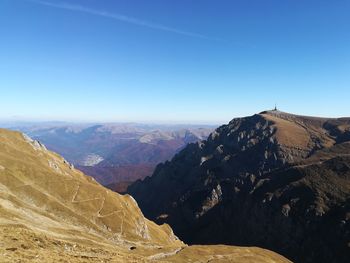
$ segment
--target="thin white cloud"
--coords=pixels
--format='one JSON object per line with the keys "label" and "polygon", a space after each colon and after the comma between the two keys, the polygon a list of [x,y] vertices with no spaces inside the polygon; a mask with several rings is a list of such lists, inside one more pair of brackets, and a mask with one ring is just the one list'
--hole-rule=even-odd
{"label": "thin white cloud", "polygon": [[151,22],[128,16],[122,14],[105,12],[106,11],[100,11],[89,8],[79,5],[75,5],[63,2],[57,3],[39,0],[29,0],[30,2],[51,7],[69,10],[74,11],[81,12],[97,16],[105,17],[123,22],[153,29],[165,31],[182,35],[197,38],[215,40],[219,40],[219,39],[208,37],[204,35],[192,32],[186,31],[181,30],[163,25]]}

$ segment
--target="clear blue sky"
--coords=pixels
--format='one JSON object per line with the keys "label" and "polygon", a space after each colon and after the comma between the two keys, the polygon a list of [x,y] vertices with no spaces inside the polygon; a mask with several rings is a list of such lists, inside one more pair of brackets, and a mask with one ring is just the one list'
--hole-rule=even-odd
{"label": "clear blue sky", "polygon": [[335,116],[350,116],[350,0],[299,0],[110,0],[0,0],[0,119],[34,119],[43,120],[177,122],[225,123],[234,117],[248,115],[273,107],[276,101],[281,110],[310,115]]}

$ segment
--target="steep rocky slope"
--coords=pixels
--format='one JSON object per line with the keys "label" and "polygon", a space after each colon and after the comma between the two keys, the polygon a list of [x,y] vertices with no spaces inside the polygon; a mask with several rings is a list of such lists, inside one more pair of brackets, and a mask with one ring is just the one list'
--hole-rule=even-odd
{"label": "steep rocky slope", "polygon": [[257,245],[274,250],[298,262],[347,262],[350,253],[350,118],[333,119],[299,116],[277,111],[268,111],[248,117],[234,119],[227,125],[223,125],[210,135],[208,140],[189,145],[169,162],[158,165],[153,175],[130,186],[128,190],[136,199],[146,216],[160,223],[167,222],[172,226],[176,234],[187,242],[198,244],[209,244],[222,243],[240,245]]}
{"label": "steep rocky slope", "polygon": [[59,155],[49,151],[40,143],[20,133],[0,129],[0,262],[7,262],[168,262],[199,261],[206,262],[210,260],[237,262],[290,262],[282,257],[272,252],[257,248],[244,248],[224,246],[200,246],[188,247],[175,236],[168,225],[158,225],[144,218],[134,199],[128,195],[122,196],[103,187],[77,170]]}

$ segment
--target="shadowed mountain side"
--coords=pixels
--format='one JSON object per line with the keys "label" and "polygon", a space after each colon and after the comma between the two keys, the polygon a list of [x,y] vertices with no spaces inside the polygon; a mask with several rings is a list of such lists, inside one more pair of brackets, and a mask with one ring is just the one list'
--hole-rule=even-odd
{"label": "shadowed mountain side", "polygon": [[165,222],[169,223],[179,237],[190,243],[197,244],[217,244],[252,245],[264,247],[278,252],[298,262],[347,262],[349,255],[350,233],[349,228],[350,216],[350,156],[350,118],[331,119],[293,115],[278,111],[266,111],[249,117],[233,119],[229,124],[221,126],[212,133],[207,140],[189,145],[169,162],[158,165],[153,175],[130,186],[127,191],[134,196],[147,217],[160,223]]}
{"label": "shadowed mountain side", "polygon": [[205,261],[216,259],[222,261],[241,262],[242,257],[248,258],[246,262],[290,262],[275,253],[257,248],[238,248],[225,246],[217,247],[188,247],[175,236],[168,225],[160,226],[144,218],[134,199],[128,195],[122,196],[107,189],[98,184],[93,178],[86,176],[76,169],[60,156],[47,150],[41,143],[19,133],[0,129],[0,256],[2,262],[56,262],[60,261],[75,262],[144,262],[155,261],[164,262],[181,262],[181,257],[198,258]]}

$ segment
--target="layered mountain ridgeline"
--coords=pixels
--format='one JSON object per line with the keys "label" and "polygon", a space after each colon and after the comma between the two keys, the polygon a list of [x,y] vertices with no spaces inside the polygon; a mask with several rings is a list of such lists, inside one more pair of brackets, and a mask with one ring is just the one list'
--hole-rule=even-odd
{"label": "layered mountain ridgeline", "polygon": [[278,252],[298,262],[347,262],[350,257],[350,118],[333,119],[299,116],[277,111],[266,111],[249,117],[233,119],[228,125],[221,126],[210,135],[208,140],[189,145],[169,162],[158,165],[153,175],[130,186],[127,190],[138,202],[145,216],[160,223],[165,222],[170,224],[178,236],[187,242],[198,244],[228,244],[261,246]]}
{"label": "layered mountain ridgeline", "polygon": [[170,125],[172,126],[160,125],[151,125],[127,123],[103,124],[96,125],[86,124],[82,125],[76,124],[55,123],[51,124],[41,123],[33,124],[15,126],[11,125],[12,129],[19,130],[28,134],[33,138],[43,142],[49,149],[59,153],[83,172],[93,177],[100,183],[106,186],[113,186],[113,189],[124,191],[127,186],[138,179],[151,175],[158,163],[171,159],[173,155],[186,146],[186,144],[207,138],[214,128],[209,126],[202,127],[198,126]]}
{"label": "layered mountain ridgeline", "polygon": [[235,262],[290,262],[276,253],[264,249],[226,246],[187,246],[176,237],[168,225],[158,225],[144,218],[134,199],[127,195],[122,196],[103,187],[92,178],[84,175],[60,156],[47,150],[40,142],[31,139],[21,133],[0,129],[0,262],[156,262],[206,262],[210,261]]}

